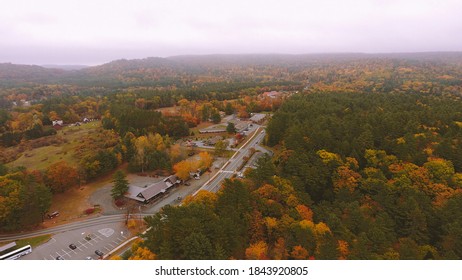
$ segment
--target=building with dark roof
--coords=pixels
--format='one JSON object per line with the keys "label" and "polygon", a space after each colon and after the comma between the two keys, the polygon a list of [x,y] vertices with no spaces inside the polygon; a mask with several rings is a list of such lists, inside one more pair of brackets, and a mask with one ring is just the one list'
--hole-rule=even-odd
{"label": "building with dark roof", "polygon": [[161,181],[143,187],[145,188],[136,186],[130,185],[127,193],[125,196],[128,198],[136,200],[144,203],[148,203],[161,197],[167,193],[176,186],[177,186],[182,182],[174,175],[165,178]]}

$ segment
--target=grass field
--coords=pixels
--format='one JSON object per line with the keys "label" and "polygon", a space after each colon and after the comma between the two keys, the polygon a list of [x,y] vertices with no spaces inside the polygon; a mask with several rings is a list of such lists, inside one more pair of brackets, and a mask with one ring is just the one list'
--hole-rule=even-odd
{"label": "grass field", "polygon": [[100,122],[92,122],[76,127],[65,127],[59,131],[54,137],[63,137],[64,140],[62,144],[58,145],[53,145],[41,147],[25,151],[18,159],[7,164],[8,167],[24,166],[28,169],[43,170],[52,164],[61,161],[65,161],[70,164],[77,164],[74,154],[75,147],[79,144],[81,138],[101,127]]}
{"label": "grass field", "polygon": [[[17,249],[27,245],[31,245],[34,248],[46,242],[51,239],[51,234],[47,234],[49,235],[44,235],[30,238],[24,239],[16,240],[16,245],[15,249]],[[2,242],[1,244],[0,242],[0,246],[4,245],[11,242]]]}

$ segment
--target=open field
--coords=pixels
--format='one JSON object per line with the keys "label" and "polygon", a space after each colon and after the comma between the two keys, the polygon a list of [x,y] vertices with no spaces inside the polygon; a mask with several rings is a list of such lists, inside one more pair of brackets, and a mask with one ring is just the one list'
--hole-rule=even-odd
{"label": "open field", "polygon": [[[12,167],[23,166],[29,169],[43,170],[52,164],[59,161],[65,161],[70,164],[77,164],[74,154],[75,147],[80,143],[80,139],[101,127],[100,122],[91,122],[80,126],[68,127],[64,127],[63,129],[59,130],[57,134],[50,137],[60,138],[62,143],[35,148],[30,147],[21,154],[23,155],[14,161],[7,164],[8,167]],[[7,149],[13,149],[12,147]]]}

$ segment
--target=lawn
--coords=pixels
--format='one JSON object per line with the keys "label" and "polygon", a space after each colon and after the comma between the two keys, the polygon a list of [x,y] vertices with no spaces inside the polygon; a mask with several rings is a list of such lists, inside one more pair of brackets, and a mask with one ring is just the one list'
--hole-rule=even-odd
{"label": "lawn", "polygon": [[23,239],[16,241],[17,247],[19,248],[27,245],[31,245],[34,248],[42,244],[47,242],[51,238],[51,234],[47,234],[49,235],[44,235],[31,238]]}
{"label": "lawn", "polygon": [[102,125],[98,122],[92,122],[76,127],[65,127],[58,131],[57,135],[52,137],[62,137],[62,144],[56,145],[52,145],[36,148],[32,148],[27,150],[16,160],[7,164],[8,167],[24,166],[28,169],[43,170],[52,164],[61,161],[65,161],[70,164],[77,164],[74,154],[75,147],[79,144],[81,138],[93,132]]}
{"label": "lawn", "polygon": [[[27,245],[31,245],[34,248],[46,242],[51,239],[51,234],[47,234],[49,235],[43,235],[35,237],[24,239],[16,240],[16,245],[15,249],[17,249]],[[0,245],[4,245],[11,242],[2,242]]]}

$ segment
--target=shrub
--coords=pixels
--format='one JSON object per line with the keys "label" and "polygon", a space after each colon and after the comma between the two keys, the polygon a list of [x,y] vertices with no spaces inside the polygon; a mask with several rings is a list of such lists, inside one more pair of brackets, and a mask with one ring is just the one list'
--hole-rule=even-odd
{"label": "shrub", "polygon": [[115,205],[118,207],[121,207],[125,205],[125,203],[122,199],[118,199],[115,201]]}

